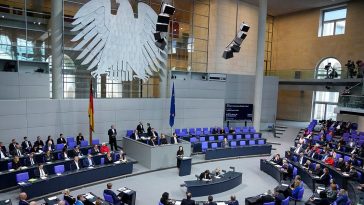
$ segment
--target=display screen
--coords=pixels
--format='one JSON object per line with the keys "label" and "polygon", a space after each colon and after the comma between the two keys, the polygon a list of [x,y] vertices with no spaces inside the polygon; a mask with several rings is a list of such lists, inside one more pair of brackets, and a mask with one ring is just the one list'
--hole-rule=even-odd
{"label": "display screen", "polygon": [[226,104],[225,105],[225,121],[241,121],[248,120],[252,121],[253,117],[253,104],[232,104],[228,103]]}

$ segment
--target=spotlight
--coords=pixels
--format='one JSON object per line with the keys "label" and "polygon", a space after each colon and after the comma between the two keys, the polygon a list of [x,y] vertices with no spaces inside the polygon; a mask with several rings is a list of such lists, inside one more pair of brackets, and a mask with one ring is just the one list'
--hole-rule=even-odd
{"label": "spotlight", "polygon": [[248,32],[250,28],[251,27],[243,22],[240,26],[240,30],[244,32]]}
{"label": "spotlight", "polygon": [[165,40],[166,39],[160,39],[162,40],[157,40],[155,43],[155,45],[161,49],[162,50],[164,50],[167,44]]}
{"label": "spotlight", "polygon": [[160,13],[164,13],[170,15],[170,16],[174,14],[175,10],[175,8],[171,5],[164,3],[163,3],[160,10]]}
{"label": "spotlight", "polygon": [[247,34],[245,32],[241,31],[239,31],[237,35],[237,37],[243,40],[246,38]]}
{"label": "spotlight", "polygon": [[156,31],[161,32],[168,32],[168,24],[162,23],[157,23],[156,26]]}
{"label": "spotlight", "polygon": [[158,32],[154,33],[154,37],[156,41],[157,39],[157,41],[162,39],[166,37],[166,33],[162,32]]}
{"label": "spotlight", "polygon": [[236,53],[240,51],[240,45],[239,45],[234,42],[233,41],[230,45],[230,48],[232,52],[236,52]]}
{"label": "spotlight", "polygon": [[162,14],[158,14],[158,17],[157,22],[160,23],[168,24],[169,22],[170,16],[168,14],[160,13]]}
{"label": "spotlight", "polygon": [[223,58],[226,59],[232,58],[233,56],[233,51],[229,49],[227,50],[225,50],[223,54]]}

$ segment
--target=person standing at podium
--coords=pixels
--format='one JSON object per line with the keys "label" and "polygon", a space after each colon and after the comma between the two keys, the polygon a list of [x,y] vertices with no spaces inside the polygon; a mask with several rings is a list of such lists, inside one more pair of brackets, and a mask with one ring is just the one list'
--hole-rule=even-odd
{"label": "person standing at podium", "polygon": [[181,161],[184,155],[184,151],[182,146],[179,146],[179,148],[177,152],[177,166],[178,170],[180,167]]}
{"label": "person standing at podium", "polygon": [[112,151],[113,151],[115,147],[115,151],[119,150],[117,148],[116,138],[117,134],[116,128],[115,130],[114,125],[111,125],[111,127],[108,131],[109,139],[109,143]]}

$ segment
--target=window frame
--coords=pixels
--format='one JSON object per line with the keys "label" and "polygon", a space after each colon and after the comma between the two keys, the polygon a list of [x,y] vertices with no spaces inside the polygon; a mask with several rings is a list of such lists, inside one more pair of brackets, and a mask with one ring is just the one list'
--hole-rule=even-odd
{"label": "window frame", "polygon": [[[345,34],[346,22],[348,10],[348,8],[346,4],[342,5],[340,5],[333,7],[325,8],[320,11],[320,16],[319,31],[318,36],[321,37],[334,36],[339,35],[343,35]],[[346,9],[346,14],[345,18],[336,19],[332,20],[325,21],[324,17],[325,13],[338,10],[342,10],[340,9]],[[331,35],[323,35],[324,29],[324,24],[326,23],[334,23],[333,30],[333,34]],[[340,34],[336,34],[336,28],[337,22],[341,22],[339,21],[345,21],[345,25],[344,32]]]}

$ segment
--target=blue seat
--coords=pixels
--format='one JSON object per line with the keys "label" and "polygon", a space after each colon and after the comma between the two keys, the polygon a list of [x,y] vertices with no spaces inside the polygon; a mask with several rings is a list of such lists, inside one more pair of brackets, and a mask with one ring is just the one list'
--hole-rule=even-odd
{"label": "blue seat", "polygon": [[191,137],[190,139],[190,143],[194,143],[197,142],[197,138],[195,137]]}
{"label": "blue seat", "polygon": [[202,150],[202,152],[205,152],[208,148],[208,142],[202,142],[201,146]]}
{"label": "blue seat", "polygon": [[236,147],[237,143],[236,145],[236,141],[231,141],[230,144],[231,147]]}
{"label": "blue seat", "polygon": [[204,129],[203,134],[205,134],[206,135],[211,133],[207,130],[205,130]]}
{"label": "blue seat", "polygon": [[93,139],[92,141],[92,145],[99,145],[100,144],[100,140],[98,139]]}
{"label": "blue seat", "polygon": [[75,141],[74,137],[68,136],[67,139],[67,143],[71,142],[75,142]]}
{"label": "blue seat", "polygon": [[361,183],[362,181],[362,173],[358,171],[357,172],[357,177],[359,182]]}
{"label": "blue seat", "polygon": [[8,162],[7,165],[8,170],[12,169],[12,162]]}
{"label": "blue seat", "polygon": [[235,133],[240,133],[241,131],[242,130],[238,127],[235,128]]}
{"label": "blue seat", "polygon": [[344,161],[346,162],[350,160],[350,156],[344,156]]}
{"label": "blue seat", "polygon": [[62,150],[64,146],[64,144],[56,144],[55,150],[56,149],[58,151]]}
{"label": "blue seat", "polygon": [[260,134],[256,133],[253,135],[255,139],[256,139],[260,138]]}
{"label": "blue seat", "polygon": [[20,173],[16,174],[16,179],[17,183],[23,182],[27,182],[29,179],[29,173],[27,172],[22,172],[24,173]]}
{"label": "blue seat", "polygon": [[266,202],[268,203],[263,203],[263,205],[275,205],[275,202]]}
{"label": "blue seat", "polygon": [[249,129],[245,127],[242,129],[243,134],[244,133],[248,133],[249,131]]}
{"label": "blue seat", "polygon": [[215,139],[215,137],[213,136],[209,136],[209,141],[214,141]]}
{"label": "blue seat", "polygon": [[292,174],[292,178],[295,178],[297,174],[297,170],[298,171],[296,167],[294,167],[293,170]]}
{"label": "blue seat", "polygon": [[61,153],[57,153],[57,159],[60,160],[62,159]]}
{"label": "blue seat", "polygon": [[72,141],[74,142],[67,142],[69,148],[74,148],[76,146],[76,142]]}
{"label": "blue seat", "polygon": [[196,135],[199,136],[203,133],[200,131],[196,131]]}
{"label": "blue seat", "polygon": [[254,140],[249,140],[249,145],[255,145],[256,143],[256,141]]}
{"label": "blue seat", "polygon": [[104,165],[105,161],[105,158],[101,158],[100,161],[100,165]]}
{"label": "blue seat", "polygon": [[287,197],[286,199],[282,200],[281,205],[289,205],[289,199],[291,198]]}
{"label": "blue seat", "polygon": [[195,134],[195,129],[194,128],[190,128],[189,130],[189,134]]}
{"label": "blue seat", "polygon": [[218,141],[223,141],[224,140],[224,136],[218,136]]}
{"label": "blue seat", "polygon": [[245,146],[246,145],[246,141],[240,141],[239,144],[241,146]]}
{"label": "blue seat", "polygon": [[199,137],[199,141],[201,142],[205,142],[206,140],[206,138],[204,137]]}
{"label": "blue seat", "polygon": [[88,146],[88,141],[86,140],[82,140],[84,141],[81,141],[80,145],[81,147],[85,147]]}
{"label": "blue seat", "polygon": [[251,139],[251,135],[250,134],[246,134],[245,137],[245,139]]}
{"label": "blue seat", "polygon": [[88,154],[91,154],[92,152],[92,150],[90,149],[88,149]]}
{"label": "blue seat", "polygon": [[56,165],[58,166],[54,166],[54,173],[56,174],[60,174],[64,173],[65,169],[64,165]]}
{"label": "blue seat", "polygon": [[261,145],[265,144],[265,141],[263,140],[258,140],[258,144]]}
{"label": "blue seat", "polygon": [[183,128],[181,132],[187,134],[188,133],[187,128]]}
{"label": "blue seat", "polygon": [[104,196],[104,200],[110,204],[114,204],[114,202],[112,196],[104,193],[103,196]]}
{"label": "blue seat", "polygon": [[297,195],[298,196],[292,196],[291,199],[295,201],[295,205],[296,205],[297,201],[301,201],[303,197],[304,193],[304,188],[302,187],[299,191]]}
{"label": "blue seat", "polygon": [[233,135],[228,135],[227,138],[227,140],[230,140],[228,141],[233,140]]}
{"label": "blue seat", "polygon": [[238,140],[242,139],[242,135],[236,135],[236,140]]}
{"label": "blue seat", "polygon": [[298,161],[297,156],[293,156],[292,158],[294,162],[297,162]]}
{"label": "blue seat", "polygon": [[196,128],[196,132],[199,131],[201,132],[203,130],[200,128]]}
{"label": "blue seat", "polygon": [[342,155],[337,153],[336,154],[336,158],[337,160],[342,157]]}
{"label": "blue seat", "polygon": [[208,131],[208,129],[209,128],[205,127],[203,128],[203,132]]}
{"label": "blue seat", "polygon": [[212,149],[216,149],[218,147],[217,143],[212,143],[211,146]]}
{"label": "blue seat", "polygon": [[175,133],[178,135],[179,135],[181,131],[179,130],[181,129],[175,129]]}
{"label": "blue seat", "polygon": [[126,135],[128,137],[129,137],[133,134],[133,130],[127,130]]}

